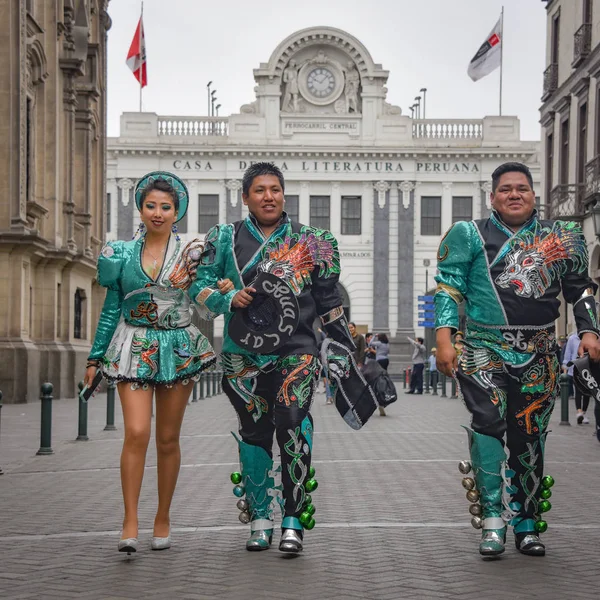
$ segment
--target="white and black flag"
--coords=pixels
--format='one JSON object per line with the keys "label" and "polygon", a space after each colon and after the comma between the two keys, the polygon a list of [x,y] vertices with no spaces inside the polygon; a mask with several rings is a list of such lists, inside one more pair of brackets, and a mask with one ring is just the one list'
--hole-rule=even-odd
{"label": "white and black flag", "polygon": [[477,81],[489,74],[501,65],[501,50],[503,33],[502,16],[498,21],[493,29],[479,49],[471,61],[468,68],[468,74],[473,81]]}

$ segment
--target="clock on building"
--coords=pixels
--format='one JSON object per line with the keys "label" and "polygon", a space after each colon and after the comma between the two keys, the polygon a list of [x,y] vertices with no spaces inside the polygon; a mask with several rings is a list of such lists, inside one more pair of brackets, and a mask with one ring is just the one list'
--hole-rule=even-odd
{"label": "clock on building", "polygon": [[305,100],[314,105],[328,105],[336,101],[342,92],[344,87],[344,74],[337,62],[323,56],[321,61],[312,60],[304,64],[299,71],[298,76],[298,84],[299,90]]}
{"label": "clock on building", "polygon": [[307,88],[310,93],[317,98],[322,99],[329,97],[332,94],[336,87],[336,78],[333,72],[325,66],[318,66],[309,71],[307,77]]}

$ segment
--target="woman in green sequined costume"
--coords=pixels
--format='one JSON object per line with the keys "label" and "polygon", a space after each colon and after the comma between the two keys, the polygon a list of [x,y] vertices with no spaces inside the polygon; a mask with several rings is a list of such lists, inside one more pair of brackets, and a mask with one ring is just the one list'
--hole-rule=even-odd
{"label": "woman in green sequined costume", "polygon": [[[170,545],[170,526],[169,513],[180,466],[180,429],[190,393],[201,372],[214,363],[216,358],[210,343],[191,322],[191,305],[188,291],[195,277],[203,246],[199,239],[183,243],[176,234],[175,223],[185,215],[188,203],[187,189],[179,178],[167,172],[156,172],[145,175],[136,186],[135,197],[141,220],[139,234],[130,242],[119,241],[106,244],[98,260],[98,282],[108,289],[86,370],[85,383],[89,386],[99,368],[108,381],[117,381],[124,419],[125,436],[121,459],[121,475],[125,512],[119,550],[130,553],[137,550],[138,521],[137,510],[151,428],[152,398],[156,392],[156,436],[159,503],[154,523],[152,550],[167,549]],[[223,281],[218,284],[223,294],[233,287],[231,282]]]}

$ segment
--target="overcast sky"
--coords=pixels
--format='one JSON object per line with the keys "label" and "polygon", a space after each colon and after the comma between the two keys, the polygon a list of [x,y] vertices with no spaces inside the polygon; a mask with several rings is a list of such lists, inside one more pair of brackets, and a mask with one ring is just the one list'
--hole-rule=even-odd
{"label": "overcast sky", "polygon": [[[253,69],[266,62],[279,43],[295,31],[312,26],[330,26],[344,30],[360,40],[378,63],[389,72],[387,101],[400,106],[407,116],[420,88],[427,88],[427,118],[477,118],[498,114],[499,70],[474,84],[467,75],[467,65],[497,21],[504,3],[505,9],[504,87],[503,113],[520,117],[522,139],[539,139],[539,109],[545,60],[546,15],[544,3],[537,0],[314,0],[276,2],[268,0],[226,0],[208,2],[204,0],[144,0],[144,15],[149,82],[143,93],[143,110],[163,115],[207,115],[207,82],[212,80],[217,93],[221,116],[239,112],[240,106],[255,99]],[[137,0],[110,0],[109,11],[113,23],[109,35],[108,58],[108,134],[117,137],[121,112],[139,110],[139,86],[125,62],[139,16],[141,3]]]}

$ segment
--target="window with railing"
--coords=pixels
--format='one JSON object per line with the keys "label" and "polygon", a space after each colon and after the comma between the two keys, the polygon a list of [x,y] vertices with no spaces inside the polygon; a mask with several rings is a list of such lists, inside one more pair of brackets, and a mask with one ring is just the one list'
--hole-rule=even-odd
{"label": "window with railing", "polygon": [[86,313],[85,306],[86,297],[85,290],[77,288],[74,295],[74,318],[73,337],[76,339],[83,339],[85,336],[85,317]]}
{"label": "window with railing", "polygon": [[441,235],[441,197],[422,196],[421,201],[421,235]]}
{"label": "window with railing", "polygon": [[341,233],[344,235],[361,235],[361,196],[342,196],[341,200],[342,214],[342,229]]}
{"label": "window with railing", "polygon": [[587,161],[587,123],[588,117],[587,102],[583,102],[579,107],[578,116],[578,128],[577,151],[577,183],[585,183],[585,165]]}
{"label": "window with railing", "polygon": [[219,198],[218,194],[198,194],[198,233],[206,233],[214,226],[219,223]]}
{"label": "window with railing", "polygon": [[547,196],[549,195],[553,187],[553,182],[554,146],[554,137],[553,133],[548,133],[546,137],[546,180],[546,184],[545,188]]}
{"label": "window with railing", "polygon": [[569,146],[569,137],[570,133],[569,126],[569,119],[565,118],[561,123],[560,128],[560,152],[559,157],[560,161],[559,166],[559,184],[569,184],[569,155],[570,151]]}
{"label": "window with railing", "polygon": [[452,223],[455,223],[459,221],[472,221],[472,209],[473,201],[472,197],[462,196],[456,196],[452,198]]}
{"label": "window with railing", "polygon": [[105,210],[106,218],[106,230],[107,232],[111,232],[111,215],[112,217],[111,209],[112,211],[111,202],[111,193],[107,193],[106,196],[106,212]]}
{"label": "window with railing", "polygon": [[299,222],[299,195],[285,195],[285,204],[284,208],[291,221]]}
{"label": "window with railing", "polygon": [[310,226],[328,230],[330,229],[330,196],[310,196]]}

